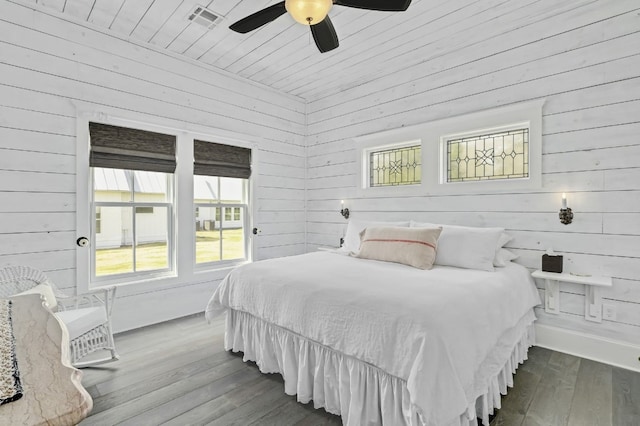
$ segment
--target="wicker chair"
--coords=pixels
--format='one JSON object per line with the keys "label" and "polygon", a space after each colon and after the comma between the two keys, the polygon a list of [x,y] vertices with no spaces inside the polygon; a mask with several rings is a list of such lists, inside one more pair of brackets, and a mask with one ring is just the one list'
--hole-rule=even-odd
{"label": "wicker chair", "polygon": [[[8,298],[24,292],[32,291],[38,285],[46,283],[51,289],[56,301],[48,301],[49,307],[53,310],[55,315],[65,324],[69,333],[71,363],[78,368],[114,361],[119,358],[116,352],[111,325],[111,315],[116,288],[112,287],[95,290],[78,296],[67,296],[63,293],[39,270],[24,266],[10,266],[0,270],[0,298]],[[82,361],[86,356],[99,350],[104,350],[110,353],[108,357]]]}

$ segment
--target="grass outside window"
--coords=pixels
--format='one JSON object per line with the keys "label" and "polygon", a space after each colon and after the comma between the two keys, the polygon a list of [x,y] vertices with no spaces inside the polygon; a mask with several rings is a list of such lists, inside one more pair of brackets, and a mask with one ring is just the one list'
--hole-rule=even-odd
{"label": "grass outside window", "polygon": [[[104,276],[132,272],[132,246],[122,246],[122,247],[103,249],[96,249],[96,276]],[[137,265],[137,270],[154,270],[167,268],[167,243],[151,243],[138,245],[136,249]],[[219,230],[196,232],[196,263],[202,263],[214,261],[220,259],[219,241],[220,237]],[[245,258],[243,238],[243,228],[223,230],[223,260],[240,259]]]}

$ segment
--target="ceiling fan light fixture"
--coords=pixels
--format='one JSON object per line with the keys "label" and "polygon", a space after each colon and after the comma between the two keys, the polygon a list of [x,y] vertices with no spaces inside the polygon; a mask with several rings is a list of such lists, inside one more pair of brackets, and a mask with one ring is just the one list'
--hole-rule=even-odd
{"label": "ceiling fan light fixture", "polygon": [[285,7],[288,13],[298,22],[305,25],[314,25],[324,20],[333,4],[333,0],[285,0]]}

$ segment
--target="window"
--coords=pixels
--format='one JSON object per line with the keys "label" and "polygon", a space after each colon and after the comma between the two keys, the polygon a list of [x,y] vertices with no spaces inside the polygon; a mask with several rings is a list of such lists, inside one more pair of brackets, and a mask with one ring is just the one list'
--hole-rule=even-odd
{"label": "window", "polygon": [[93,167],[94,187],[93,197],[96,210],[100,212],[100,221],[96,216],[96,222],[94,275],[98,278],[110,275],[116,275],[146,271],[161,271],[170,269],[171,262],[170,235],[171,231],[172,191],[173,174],[132,170],[110,169]]}
{"label": "window", "polygon": [[362,197],[374,195],[387,196],[419,196],[427,194],[444,194],[536,190],[541,187],[542,133],[542,113],[543,99],[462,115],[355,138],[358,149],[361,179],[357,194]]}
{"label": "window", "polygon": [[423,172],[422,163],[423,147],[420,139],[413,138],[399,139],[403,136],[384,137],[386,135],[376,135],[365,138],[361,145],[361,162],[362,184],[361,188],[373,190],[377,192],[394,192],[400,187],[408,188],[421,186]]}
{"label": "window", "polygon": [[[248,183],[246,179],[203,176],[195,175],[194,180],[194,201],[201,215],[197,220],[196,244],[195,248],[196,256],[196,264],[242,259],[246,259],[245,243],[248,238],[245,224],[238,219],[242,210],[247,208],[245,195]],[[230,203],[237,204],[237,206],[231,207],[224,206]],[[220,213],[222,209],[224,220],[220,221]],[[239,213],[236,221],[234,214],[235,210]],[[221,194],[226,198],[222,199],[217,194]]]}
{"label": "window", "polygon": [[[458,133],[446,133],[440,137],[440,163],[432,166],[437,170],[438,176],[434,176],[436,184],[432,184],[431,189],[449,193],[484,191],[495,191],[537,189],[541,184],[541,110],[537,110],[540,116],[530,115],[531,119],[526,121],[507,123],[505,118],[500,124],[498,116],[494,118],[494,125]],[[526,118],[528,114],[522,113],[513,116],[519,118]]]}
{"label": "window", "polygon": [[517,179],[528,178],[529,174],[528,166],[529,150],[529,128],[519,128],[514,130],[472,135],[455,138],[449,138],[445,140],[447,156],[447,182],[462,182],[498,179]]}
{"label": "window", "polygon": [[76,219],[79,236],[86,236],[90,242],[89,246],[77,248],[77,291],[82,294],[98,286],[127,284],[127,294],[152,291],[156,288],[174,288],[193,283],[196,275],[227,268],[252,259],[250,194],[252,150],[244,147],[259,142],[255,139],[239,141],[220,134],[217,144],[196,139],[214,137],[162,126],[161,122],[150,124],[114,117],[99,111],[78,113],[77,122],[77,164]]}
{"label": "window", "polygon": [[421,145],[412,145],[414,146],[399,147],[380,150],[374,150],[369,153],[369,186],[371,187],[420,184],[421,180]]}
{"label": "window", "polygon": [[251,153],[249,149],[204,141],[194,140],[194,204],[200,213],[198,219],[195,246],[195,264],[202,265],[223,262],[243,260],[248,259],[248,226],[242,219],[248,207],[248,193]]}
{"label": "window", "polygon": [[91,150],[90,159],[93,186],[92,197],[92,206],[96,213],[93,229],[92,262],[92,278],[96,281],[112,278],[170,271],[173,267],[173,175],[175,167],[175,137],[156,133],[95,123],[90,123]]}

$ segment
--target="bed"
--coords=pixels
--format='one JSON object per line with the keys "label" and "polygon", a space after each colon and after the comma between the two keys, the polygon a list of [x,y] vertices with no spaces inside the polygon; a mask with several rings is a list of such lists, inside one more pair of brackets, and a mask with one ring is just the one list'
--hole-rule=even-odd
{"label": "bed", "polygon": [[436,265],[428,271],[400,264],[352,257],[338,251],[320,251],[301,255],[255,262],[235,269],[223,280],[209,302],[205,313],[208,319],[226,313],[225,349],[244,353],[244,360],[255,361],[263,373],[280,373],[284,378],[286,393],[305,403],[313,400],[315,407],[341,416],[344,425],[475,425],[479,417],[486,426],[494,407],[500,407],[500,395],[505,394],[518,365],[526,359],[528,349],[534,342],[533,324],[535,317],[532,308],[540,303],[539,295],[527,269],[512,262],[492,272]]}

